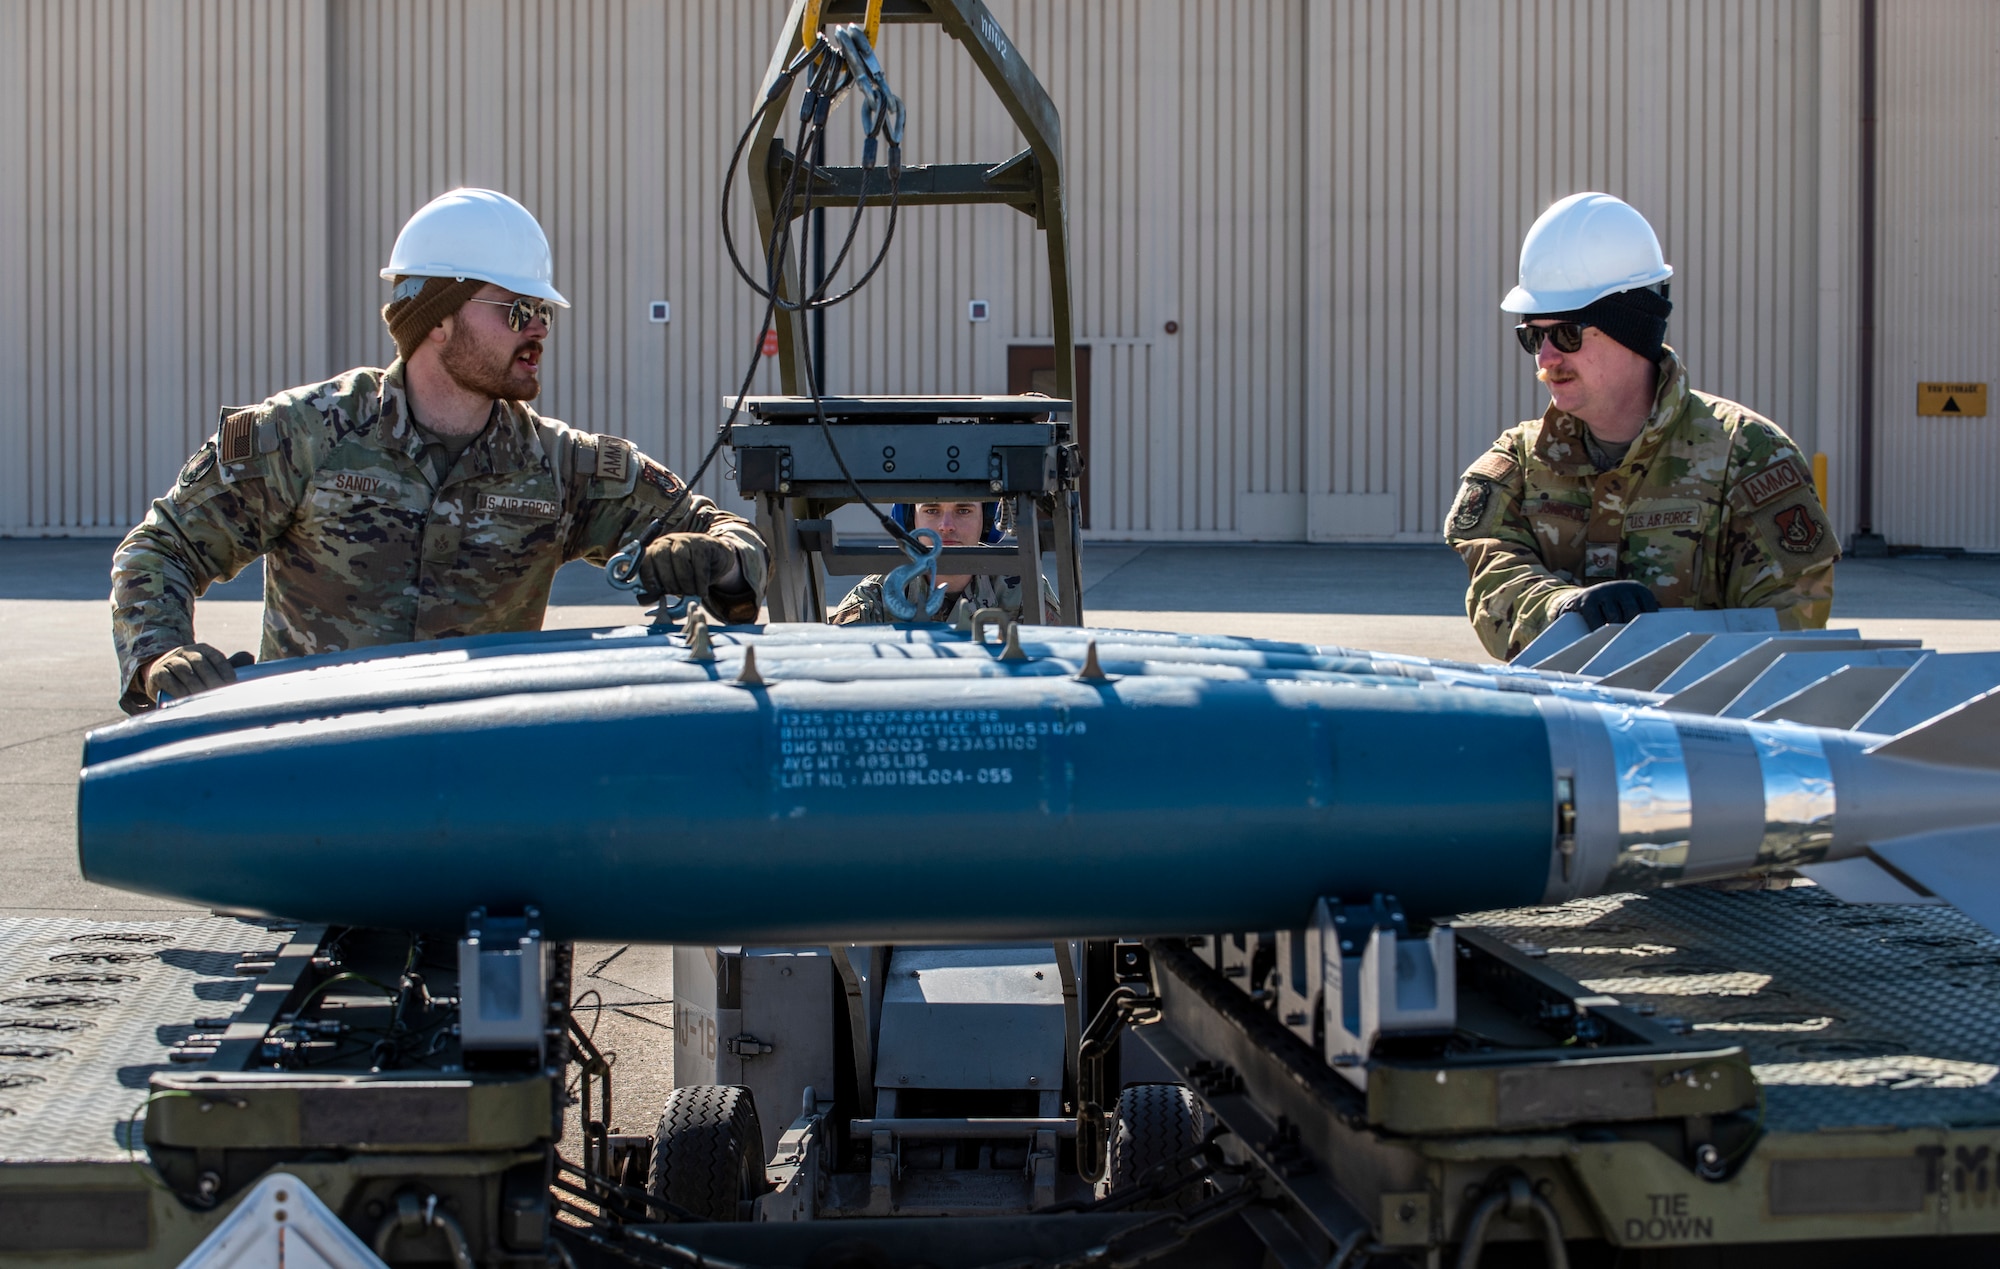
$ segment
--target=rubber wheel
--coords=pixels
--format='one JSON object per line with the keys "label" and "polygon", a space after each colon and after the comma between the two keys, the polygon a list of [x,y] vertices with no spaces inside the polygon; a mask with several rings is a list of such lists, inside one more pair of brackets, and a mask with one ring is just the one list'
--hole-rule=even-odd
{"label": "rubber wheel", "polygon": [[762,1133],[750,1089],[738,1086],[700,1085],[672,1090],[656,1130],[646,1190],[708,1221],[740,1221],[750,1219],[749,1203],[765,1190]]}
{"label": "rubber wheel", "polygon": [[[1191,1091],[1178,1084],[1141,1084],[1128,1087],[1120,1092],[1108,1149],[1107,1184],[1111,1195],[1138,1186],[1151,1168],[1198,1145],[1206,1133],[1205,1117]],[[1205,1184],[1189,1184],[1168,1195],[1135,1204],[1131,1210],[1173,1210],[1193,1207],[1205,1197]],[[1183,1176],[1202,1170],[1199,1158],[1184,1162],[1174,1171]],[[1172,1179],[1164,1173],[1146,1178],[1143,1184],[1152,1185]]]}

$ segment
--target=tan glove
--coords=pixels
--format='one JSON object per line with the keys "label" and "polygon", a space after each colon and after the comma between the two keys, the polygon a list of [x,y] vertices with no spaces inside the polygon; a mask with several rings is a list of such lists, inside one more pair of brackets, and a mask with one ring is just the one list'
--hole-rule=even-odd
{"label": "tan glove", "polygon": [[704,602],[717,583],[739,569],[739,560],[734,547],[713,537],[697,533],[682,532],[662,535],[647,547],[639,561],[640,602],[653,603],[668,594],[689,596]]}
{"label": "tan glove", "polygon": [[144,671],[142,681],[146,696],[157,705],[163,697],[180,699],[235,682],[237,667],[250,665],[254,659],[246,652],[227,657],[211,645],[196,643],[174,649],[155,659]]}

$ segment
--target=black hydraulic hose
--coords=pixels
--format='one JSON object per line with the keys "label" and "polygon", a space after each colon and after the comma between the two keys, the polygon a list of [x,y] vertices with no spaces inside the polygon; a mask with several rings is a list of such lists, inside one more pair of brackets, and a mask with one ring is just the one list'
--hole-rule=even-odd
{"label": "black hydraulic hose", "polygon": [[[897,222],[900,167],[900,143],[891,143],[889,222],[874,260],[855,283],[837,295],[826,297],[823,289],[842,268],[853,246],[867,201],[867,173],[873,169],[873,161],[865,162],[855,208],[838,254],[825,269],[824,279],[810,290],[802,282],[799,301],[773,300],[787,312],[816,311],[847,301],[869,282],[885,261]],[[812,51],[826,50],[826,59],[815,66],[818,77],[808,81],[807,91],[814,107],[802,131],[786,195],[775,210],[772,239],[767,245],[767,257],[775,260],[784,252],[779,239],[789,240],[791,212],[800,172],[811,167],[815,136],[823,138],[826,119],[832,99],[846,86],[839,81],[845,69],[832,45],[823,40]],[[760,297],[773,298],[776,288],[773,278],[761,285],[743,263],[728,219],[734,181],[743,154],[764,114],[776,100],[776,94],[789,84],[794,70],[789,67],[754,113],[733,151],[724,179],[721,201],[722,234],[727,256],[739,276]],[[886,111],[870,131],[866,140],[878,139],[887,123]],[[805,185],[806,207],[810,207],[811,181]]]}
{"label": "black hydraulic hose", "polygon": [[[884,512],[865,492],[848,467],[835,439],[824,409],[821,386],[807,373],[808,389],[818,426],[838,469],[856,497],[889,533],[892,538],[908,546],[918,545],[908,530]],[[893,236],[897,201],[895,167],[892,162],[891,176],[890,221],[881,250],[867,272],[839,298],[844,299],[856,292],[871,279],[883,260]],[[807,256],[802,250],[799,254],[799,287],[802,294],[806,291]],[[810,214],[812,194],[808,181],[802,200],[802,214]],[[824,120],[822,111],[815,114],[820,120],[820,135],[823,136]],[[853,226],[859,223],[859,209],[850,226],[850,242]],[[878,118],[875,131],[880,132],[884,119]],[[845,258],[848,246],[844,243],[840,259]],[[807,362],[811,362],[812,350],[808,348]],[[782,210],[789,218],[790,207]],[[802,152],[806,140],[802,137]],[[839,258],[834,267],[839,268]]]}
{"label": "black hydraulic hose", "polygon": [[[823,291],[850,253],[866,203],[867,173],[872,167],[874,143],[886,125],[889,112],[881,111],[867,137],[868,153],[855,210],[837,258],[821,278],[807,282],[808,251],[799,251],[799,292],[803,299],[795,303],[780,299],[779,285],[791,247],[794,206],[809,218],[812,200],[811,180],[806,181],[801,203],[801,176],[812,168],[810,156],[823,150],[825,125],[833,97],[843,86],[844,62],[825,36],[786,65],[754,111],[731,154],[721,194],[721,223],[726,252],[738,275],[767,303],[754,349],[734,401],[701,460],[667,511],[650,522],[633,541],[631,567],[636,572],[638,559],[690,496],[727,442],[732,426],[741,412],[763,356],[762,345],[779,307],[794,313],[818,312],[850,298],[872,279],[885,262],[895,236],[900,198],[901,141],[890,141],[888,220],[880,249],[861,278],[837,296],[826,297]],[[774,207],[771,231],[766,243],[765,285],[760,286],[741,261],[729,223],[731,191],[744,152],[766,113],[785,95],[799,70],[813,66],[799,147],[784,189]],[[893,539],[910,551],[920,546],[910,533],[870,499],[848,467],[835,440],[822,403],[823,385],[812,369],[811,328],[806,327],[807,383],[817,423],[839,470],[854,495],[872,514]]]}
{"label": "black hydraulic hose", "polygon": [[[763,337],[771,328],[777,304],[775,274],[778,263],[774,253],[772,260],[771,285],[767,288],[755,288],[767,301],[753,352],[730,409],[692,475],[685,479],[682,489],[664,513],[649,524],[635,540],[640,552],[645,549],[690,496],[725,444],[735,420],[740,414],[761,362]],[[744,147],[781,88],[789,83],[800,62],[796,61],[781,74],[772,91],[753,113],[732,157],[730,170],[732,174]],[[724,241],[728,241],[727,212],[729,182],[726,176],[723,194]],[[796,165],[783,200],[788,204],[796,185],[798,170]],[[778,237],[774,228],[772,252],[778,251]],[[730,252],[732,261],[736,260],[733,245]]]}

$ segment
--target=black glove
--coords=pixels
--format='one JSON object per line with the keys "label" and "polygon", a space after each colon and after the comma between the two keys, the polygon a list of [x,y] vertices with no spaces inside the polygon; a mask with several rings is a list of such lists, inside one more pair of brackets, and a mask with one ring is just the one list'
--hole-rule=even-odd
{"label": "black glove", "polygon": [[179,699],[234,682],[237,669],[254,663],[254,657],[245,651],[226,657],[211,645],[196,643],[174,649],[155,659],[144,671],[142,681],[146,696],[157,705],[163,696]]}
{"label": "black glove", "polygon": [[1557,615],[1573,611],[1579,613],[1593,632],[1608,623],[1623,625],[1642,613],[1658,612],[1660,607],[1657,597],[1645,586],[1637,581],[1621,580],[1601,583],[1575,591],[1557,603]]}
{"label": "black glove", "polygon": [[739,561],[735,549],[726,543],[704,534],[682,532],[662,535],[647,546],[640,559],[638,572],[642,588],[638,597],[642,603],[654,603],[667,594],[689,596],[701,601],[708,598],[716,582],[738,567]]}

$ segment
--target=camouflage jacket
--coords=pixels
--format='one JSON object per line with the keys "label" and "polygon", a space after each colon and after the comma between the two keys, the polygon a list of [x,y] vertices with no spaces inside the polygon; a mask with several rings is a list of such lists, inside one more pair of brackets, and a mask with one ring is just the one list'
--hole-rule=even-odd
{"label": "camouflage jacket", "polygon": [[[154,657],[193,641],[193,602],[213,581],[230,579],[260,555],[266,559],[261,660],[464,635],[540,629],[555,572],[566,561],[584,558],[600,565],[673,504],[685,488],[677,477],[621,439],[578,431],[518,403],[505,403],[440,483],[425,459],[425,441],[409,422],[401,362],[386,370],[359,368],[325,383],[294,389],[228,416],[116,550],[112,571],[113,630],[127,710],[147,705],[137,675]],[[750,586],[761,595],[766,565],[764,545],[748,523],[697,494],[683,499],[665,529],[708,533],[733,545]],[[731,621],[755,620],[757,598],[703,601]]]}
{"label": "camouflage jacket", "polygon": [[[1017,577],[1004,578],[990,575],[973,575],[961,595],[946,602],[934,621],[948,621],[960,602],[968,603],[975,609],[997,606],[1018,620],[1024,607],[1021,579]],[[835,625],[892,623],[898,619],[887,611],[883,598],[884,574],[866,576],[850,593],[829,620]],[[1058,603],[1053,587],[1043,578],[1044,603],[1052,618]],[[927,620],[920,613],[916,620]]]}
{"label": "camouflage jacket", "polygon": [[1549,624],[1552,604],[1582,587],[1613,579],[1634,579],[1650,587],[1664,608],[1776,608],[1782,629],[1823,627],[1829,615],[1838,543],[1817,499],[1809,470],[1792,441],[1776,424],[1733,402],[1688,389],[1683,365],[1670,348],[1661,363],[1661,383],[1651,417],[1619,465],[1599,474],[1586,452],[1582,421],[1555,408],[1502,434],[1490,450],[1465,472],[1444,533],[1469,566],[1467,611],[1483,644],[1495,657],[1512,658]]}

